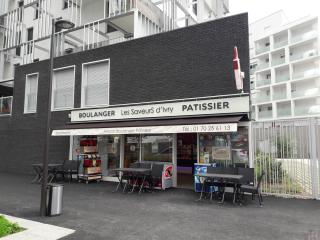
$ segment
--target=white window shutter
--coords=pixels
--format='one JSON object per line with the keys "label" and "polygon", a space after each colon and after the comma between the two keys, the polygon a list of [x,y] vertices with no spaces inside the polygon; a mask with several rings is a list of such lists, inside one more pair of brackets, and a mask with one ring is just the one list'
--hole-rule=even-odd
{"label": "white window shutter", "polygon": [[71,68],[63,69],[54,71],[53,86],[52,98],[53,109],[55,110],[60,109],[73,108],[74,104],[74,98],[73,100],[74,92],[74,69],[73,67]]}
{"label": "white window shutter", "polygon": [[86,70],[84,85],[84,95],[85,93],[84,102],[84,106],[109,105],[109,61],[104,61],[106,62],[101,62],[97,63],[89,64],[85,66],[85,72]]}

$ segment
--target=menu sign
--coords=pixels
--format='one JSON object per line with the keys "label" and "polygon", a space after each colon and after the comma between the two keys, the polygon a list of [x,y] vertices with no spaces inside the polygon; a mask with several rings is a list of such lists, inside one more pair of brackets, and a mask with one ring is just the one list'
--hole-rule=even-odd
{"label": "menu sign", "polygon": [[197,115],[211,115],[249,112],[249,96],[245,95],[245,96],[232,97],[228,98],[214,98],[202,100],[195,100],[172,102],[167,102],[151,104],[111,107],[96,109],[89,109],[75,110],[71,112],[71,121],[74,122],[97,121],[122,120],[127,119],[152,118],[165,117],[190,116]]}

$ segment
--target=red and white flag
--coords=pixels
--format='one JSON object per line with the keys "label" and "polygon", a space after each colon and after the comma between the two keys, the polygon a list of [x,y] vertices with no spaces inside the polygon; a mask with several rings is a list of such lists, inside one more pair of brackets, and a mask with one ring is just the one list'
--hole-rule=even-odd
{"label": "red and white flag", "polygon": [[233,65],[235,77],[236,86],[237,90],[243,90],[243,81],[244,75],[241,71],[240,62],[240,60],[238,56],[238,51],[236,46],[234,47],[233,56]]}

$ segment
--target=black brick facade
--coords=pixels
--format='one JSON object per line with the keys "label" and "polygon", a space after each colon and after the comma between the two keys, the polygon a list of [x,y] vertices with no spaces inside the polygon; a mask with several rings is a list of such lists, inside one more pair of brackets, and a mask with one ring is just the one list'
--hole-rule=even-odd
{"label": "black brick facade", "polygon": [[[81,75],[83,63],[110,58],[110,105],[208,96],[232,94],[238,93],[235,86],[232,64],[234,46],[238,46],[242,69],[247,77],[244,83],[244,92],[249,92],[249,58],[248,25],[247,14],[241,14],[189,27],[91,50],[63,56],[55,59],[54,67],[58,68],[72,65],[76,65],[75,86],[75,108],[79,108],[81,99]],[[19,172],[31,172],[31,163],[41,162],[44,154],[45,125],[46,115],[48,79],[48,60],[21,66],[16,68],[12,117],[0,117],[0,171]],[[39,71],[37,112],[33,114],[23,114],[24,106],[25,75]],[[56,162],[68,158],[69,150],[69,137],[52,137],[50,145],[50,161]],[[52,128],[62,126],[69,121],[68,115],[70,111],[52,112]]]}

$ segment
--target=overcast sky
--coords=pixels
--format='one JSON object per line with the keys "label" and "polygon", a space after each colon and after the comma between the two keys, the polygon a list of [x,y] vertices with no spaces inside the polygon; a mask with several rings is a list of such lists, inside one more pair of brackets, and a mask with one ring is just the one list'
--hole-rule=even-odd
{"label": "overcast sky", "polygon": [[255,21],[279,10],[283,10],[288,20],[292,21],[305,16],[310,15],[320,15],[320,0],[229,0],[230,13],[231,15],[243,12],[249,12],[249,23]]}

